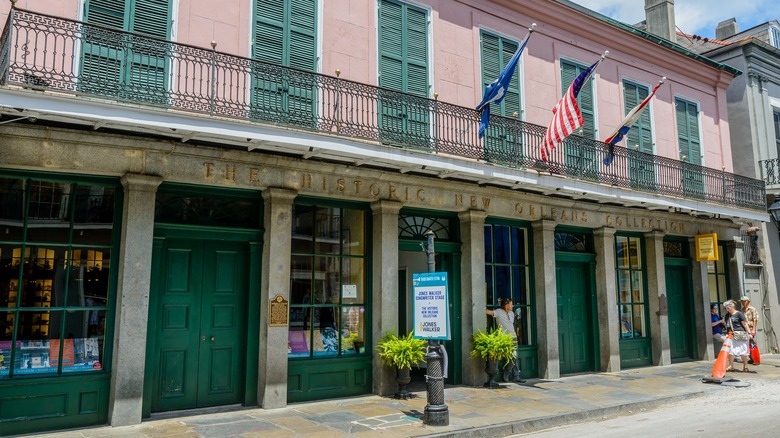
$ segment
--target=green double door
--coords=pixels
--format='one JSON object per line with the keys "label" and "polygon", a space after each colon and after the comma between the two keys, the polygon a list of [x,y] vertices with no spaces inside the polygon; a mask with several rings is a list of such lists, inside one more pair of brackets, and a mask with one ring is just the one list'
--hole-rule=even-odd
{"label": "green double door", "polygon": [[668,317],[670,357],[674,361],[686,360],[694,358],[694,333],[692,321],[691,303],[690,288],[691,282],[690,267],[685,265],[674,265],[667,262],[665,266]]}
{"label": "green double door", "polygon": [[592,281],[591,264],[587,262],[565,261],[558,259],[556,264],[558,335],[560,374],[569,374],[590,371],[594,370],[593,330],[595,325],[594,314],[591,310],[591,299]]}
{"label": "green double door", "polygon": [[194,239],[165,239],[154,263],[154,269],[148,339],[153,345],[148,363],[152,387],[150,399],[152,412],[175,410],[241,403],[243,399],[246,356],[247,274],[247,252],[245,243]]}

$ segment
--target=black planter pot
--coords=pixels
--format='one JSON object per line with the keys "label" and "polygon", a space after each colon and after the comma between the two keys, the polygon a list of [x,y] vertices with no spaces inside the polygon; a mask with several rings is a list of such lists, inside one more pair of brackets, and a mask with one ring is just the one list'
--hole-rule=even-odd
{"label": "black planter pot", "polygon": [[486,388],[497,388],[500,386],[493,380],[498,371],[498,361],[495,359],[487,359],[486,364],[485,371],[488,375],[488,379],[484,386]]}
{"label": "black planter pot", "polygon": [[412,398],[412,394],[406,390],[406,386],[410,383],[411,379],[410,374],[410,368],[397,368],[397,375],[396,380],[399,386],[398,392],[395,394],[395,398],[404,400]]}

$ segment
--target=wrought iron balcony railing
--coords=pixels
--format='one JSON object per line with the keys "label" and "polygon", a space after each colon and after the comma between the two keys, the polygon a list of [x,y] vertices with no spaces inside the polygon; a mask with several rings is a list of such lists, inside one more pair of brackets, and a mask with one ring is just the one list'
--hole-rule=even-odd
{"label": "wrought iron balcony railing", "polygon": [[554,151],[548,162],[542,161],[539,147],[546,128],[510,118],[494,116],[484,140],[477,138],[479,115],[475,110],[424,97],[196,47],[13,8],[0,39],[0,84],[92,96],[211,115],[284,125],[336,135],[372,140],[389,147],[402,147],[484,161],[497,165],[528,169],[652,193],[766,212],[764,182],[714,169],[617,147],[614,162],[608,167],[602,163],[609,150],[605,143],[574,135]]}
{"label": "wrought iron balcony railing", "polygon": [[780,186],[780,158],[773,158],[775,159],[760,160],[758,162],[762,180],[765,181],[766,186],[776,186],[773,188],[780,190],[777,186]]}

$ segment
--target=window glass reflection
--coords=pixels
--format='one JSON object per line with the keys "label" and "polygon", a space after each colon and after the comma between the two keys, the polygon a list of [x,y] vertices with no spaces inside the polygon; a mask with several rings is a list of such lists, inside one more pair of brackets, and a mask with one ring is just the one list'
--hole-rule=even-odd
{"label": "window glass reflection", "polygon": [[69,200],[72,188],[72,184],[44,181],[30,181],[30,200],[28,209],[27,240],[31,242],[64,243],[68,242],[70,225]]}
{"label": "window glass reflection", "polygon": [[72,242],[80,244],[101,245],[107,245],[111,243],[114,217],[115,191],[112,187],[92,186],[77,186],[75,198],[74,225]]}
{"label": "window glass reflection", "polygon": [[342,307],[340,339],[342,354],[358,354],[365,353],[365,328],[366,324],[365,317],[365,308],[361,306]]}
{"label": "window glass reflection", "polygon": [[25,209],[24,202],[24,180],[7,178],[0,178],[0,240],[11,241],[21,241],[23,237],[24,213]]}

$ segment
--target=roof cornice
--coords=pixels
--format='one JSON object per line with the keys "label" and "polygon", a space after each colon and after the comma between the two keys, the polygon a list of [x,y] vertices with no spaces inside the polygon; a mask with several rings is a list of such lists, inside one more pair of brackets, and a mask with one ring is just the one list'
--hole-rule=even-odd
{"label": "roof cornice", "polygon": [[741,71],[729,65],[721,63],[700,54],[696,53],[668,40],[649,33],[630,25],[621,22],[584,7],[569,0],[553,0],[566,7],[591,17],[629,33],[647,40],[663,47],[669,49],[719,70],[725,71],[733,76],[737,76],[743,73]]}

